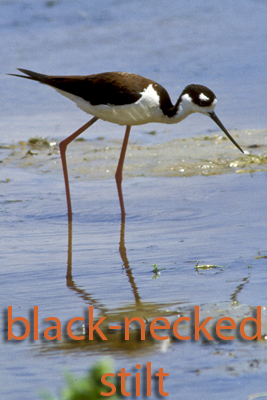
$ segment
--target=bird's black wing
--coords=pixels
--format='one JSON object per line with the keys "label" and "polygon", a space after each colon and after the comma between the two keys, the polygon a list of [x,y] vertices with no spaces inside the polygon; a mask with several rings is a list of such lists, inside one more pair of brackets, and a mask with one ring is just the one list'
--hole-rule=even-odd
{"label": "bird's black wing", "polygon": [[27,76],[12,74],[11,75],[22,77],[37,81],[68,93],[78,96],[94,105],[106,104],[119,105],[130,104],[135,102],[140,99],[141,93],[149,84],[154,82],[135,74],[120,72],[110,72],[84,76],[56,76],[46,75],[23,69],[18,70],[29,76]]}
{"label": "bird's black wing", "polygon": [[171,116],[174,112],[170,98],[166,90],[160,85],[152,80],[146,78],[135,74],[123,72],[108,72],[85,76],[54,76],[46,75],[23,69],[18,69],[28,76],[12,74],[13,75],[38,81],[42,83],[71,94],[78,96],[94,105],[103,105],[107,104],[116,105],[122,105],[134,103],[140,99],[145,89],[151,84],[160,97],[159,106],[165,114]]}

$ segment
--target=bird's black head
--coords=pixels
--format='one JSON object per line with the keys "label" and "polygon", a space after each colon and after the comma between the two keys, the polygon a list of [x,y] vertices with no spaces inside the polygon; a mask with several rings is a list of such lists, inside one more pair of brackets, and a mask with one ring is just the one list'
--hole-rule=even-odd
{"label": "bird's black head", "polygon": [[214,111],[217,101],[215,94],[208,88],[202,85],[192,84],[186,87],[181,94],[178,100],[177,104],[178,114],[182,120],[183,119],[186,118],[189,114],[197,112],[206,115],[212,119],[216,123],[240,151],[243,152],[241,148],[237,143],[232,137],[223,125],[217,116]]}
{"label": "bird's black head", "polygon": [[191,99],[192,102],[196,105],[200,107],[214,107],[217,101],[215,94],[208,88],[202,85],[192,84],[186,87],[183,91],[181,95],[182,99],[184,95],[188,95]]}

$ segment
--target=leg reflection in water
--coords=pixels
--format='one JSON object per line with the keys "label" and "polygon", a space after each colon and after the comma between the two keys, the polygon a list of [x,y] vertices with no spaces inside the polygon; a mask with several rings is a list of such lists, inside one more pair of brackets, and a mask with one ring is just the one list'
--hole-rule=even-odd
{"label": "leg reflection in water", "polygon": [[[88,293],[83,289],[77,286],[73,280],[72,271],[72,222],[73,221],[69,220],[68,225],[68,249],[67,266],[66,281],[67,287],[74,291],[88,304],[88,303],[101,311],[101,314],[106,314],[107,310],[99,301],[95,299]],[[138,291],[127,256],[127,251],[125,245],[125,219],[122,217],[121,224],[119,250],[125,271],[133,293],[136,305],[141,305],[141,300]]]}

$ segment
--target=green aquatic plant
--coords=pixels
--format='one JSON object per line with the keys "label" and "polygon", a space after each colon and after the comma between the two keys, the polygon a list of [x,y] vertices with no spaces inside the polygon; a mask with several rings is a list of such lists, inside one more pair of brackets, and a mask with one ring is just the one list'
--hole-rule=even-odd
{"label": "green aquatic plant", "polygon": [[235,160],[230,162],[229,167],[234,168],[239,168],[238,172],[252,171],[256,171],[260,169],[258,168],[261,167],[260,170],[266,170],[267,161],[267,157],[266,154],[257,155],[255,154],[247,154],[244,156],[240,156]]}
{"label": "green aquatic plant", "polygon": [[258,256],[257,256],[253,258],[258,259],[267,258],[267,255],[261,255],[260,251],[258,251]]}
{"label": "green aquatic plant", "polygon": [[224,268],[224,266],[221,266],[210,264],[199,265],[198,261],[195,265],[195,269],[198,270],[207,270],[217,268]]}
{"label": "green aquatic plant", "polygon": [[0,183],[9,183],[11,179],[10,178],[6,178],[6,179],[0,181]]}
{"label": "green aquatic plant", "polygon": [[51,144],[46,138],[40,137],[33,137],[28,140],[28,145],[33,146],[31,147],[37,148],[50,147],[51,145]]}
{"label": "green aquatic plant", "polygon": [[165,269],[163,268],[159,268],[156,264],[152,264],[153,270],[150,272],[153,272],[155,274],[152,279],[155,279],[160,276],[160,272]]}
{"label": "green aquatic plant", "polygon": [[[100,393],[103,392],[107,393],[110,392],[110,387],[104,385],[101,381],[102,376],[107,373],[111,373],[113,369],[112,362],[109,360],[98,362],[98,363],[91,367],[87,373],[84,377],[78,378],[69,372],[65,374],[66,386],[61,392],[59,397],[55,397],[50,394],[45,392],[40,395],[43,400],[103,400],[104,396]],[[113,382],[116,387],[116,391],[114,395],[108,396],[113,400],[119,399],[117,393],[120,393],[120,385]],[[107,377],[105,381],[110,381]]]}
{"label": "green aquatic plant", "polygon": [[161,271],[165,269],[163,268],[159,268],[156,264],[152,264],[153,270],[150,272],[157,273]]}

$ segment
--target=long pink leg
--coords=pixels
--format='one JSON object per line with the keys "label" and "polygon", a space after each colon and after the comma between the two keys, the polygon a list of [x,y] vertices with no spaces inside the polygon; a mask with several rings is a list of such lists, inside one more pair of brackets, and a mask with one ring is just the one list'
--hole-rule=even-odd
{"label": "long pink leg", "polygon": [[66,150],[68,145],[83,132],[88,128],[95,122],[99,119],[97,117],[93,117],[93,118],[71,135],[59,143],[59,147],[61,156],[65,186],[67,203],[68,217],[70,221],[72,218],[72,213],[71,200],[69,186],[68,173],[67,169],[66,154]]}
{"label": "long pink leg", "polygon": [[131,126],[127,125],[126,128],[125,134],[122,147],[120,156],[117,168],[115,175],[115,177],[117,185],[118,192],[120,204],[122,217],[124,220],[125,215],[125,211],[123,197],[121,185],[122,181],[122,173],[125,156],[129,137]]}

